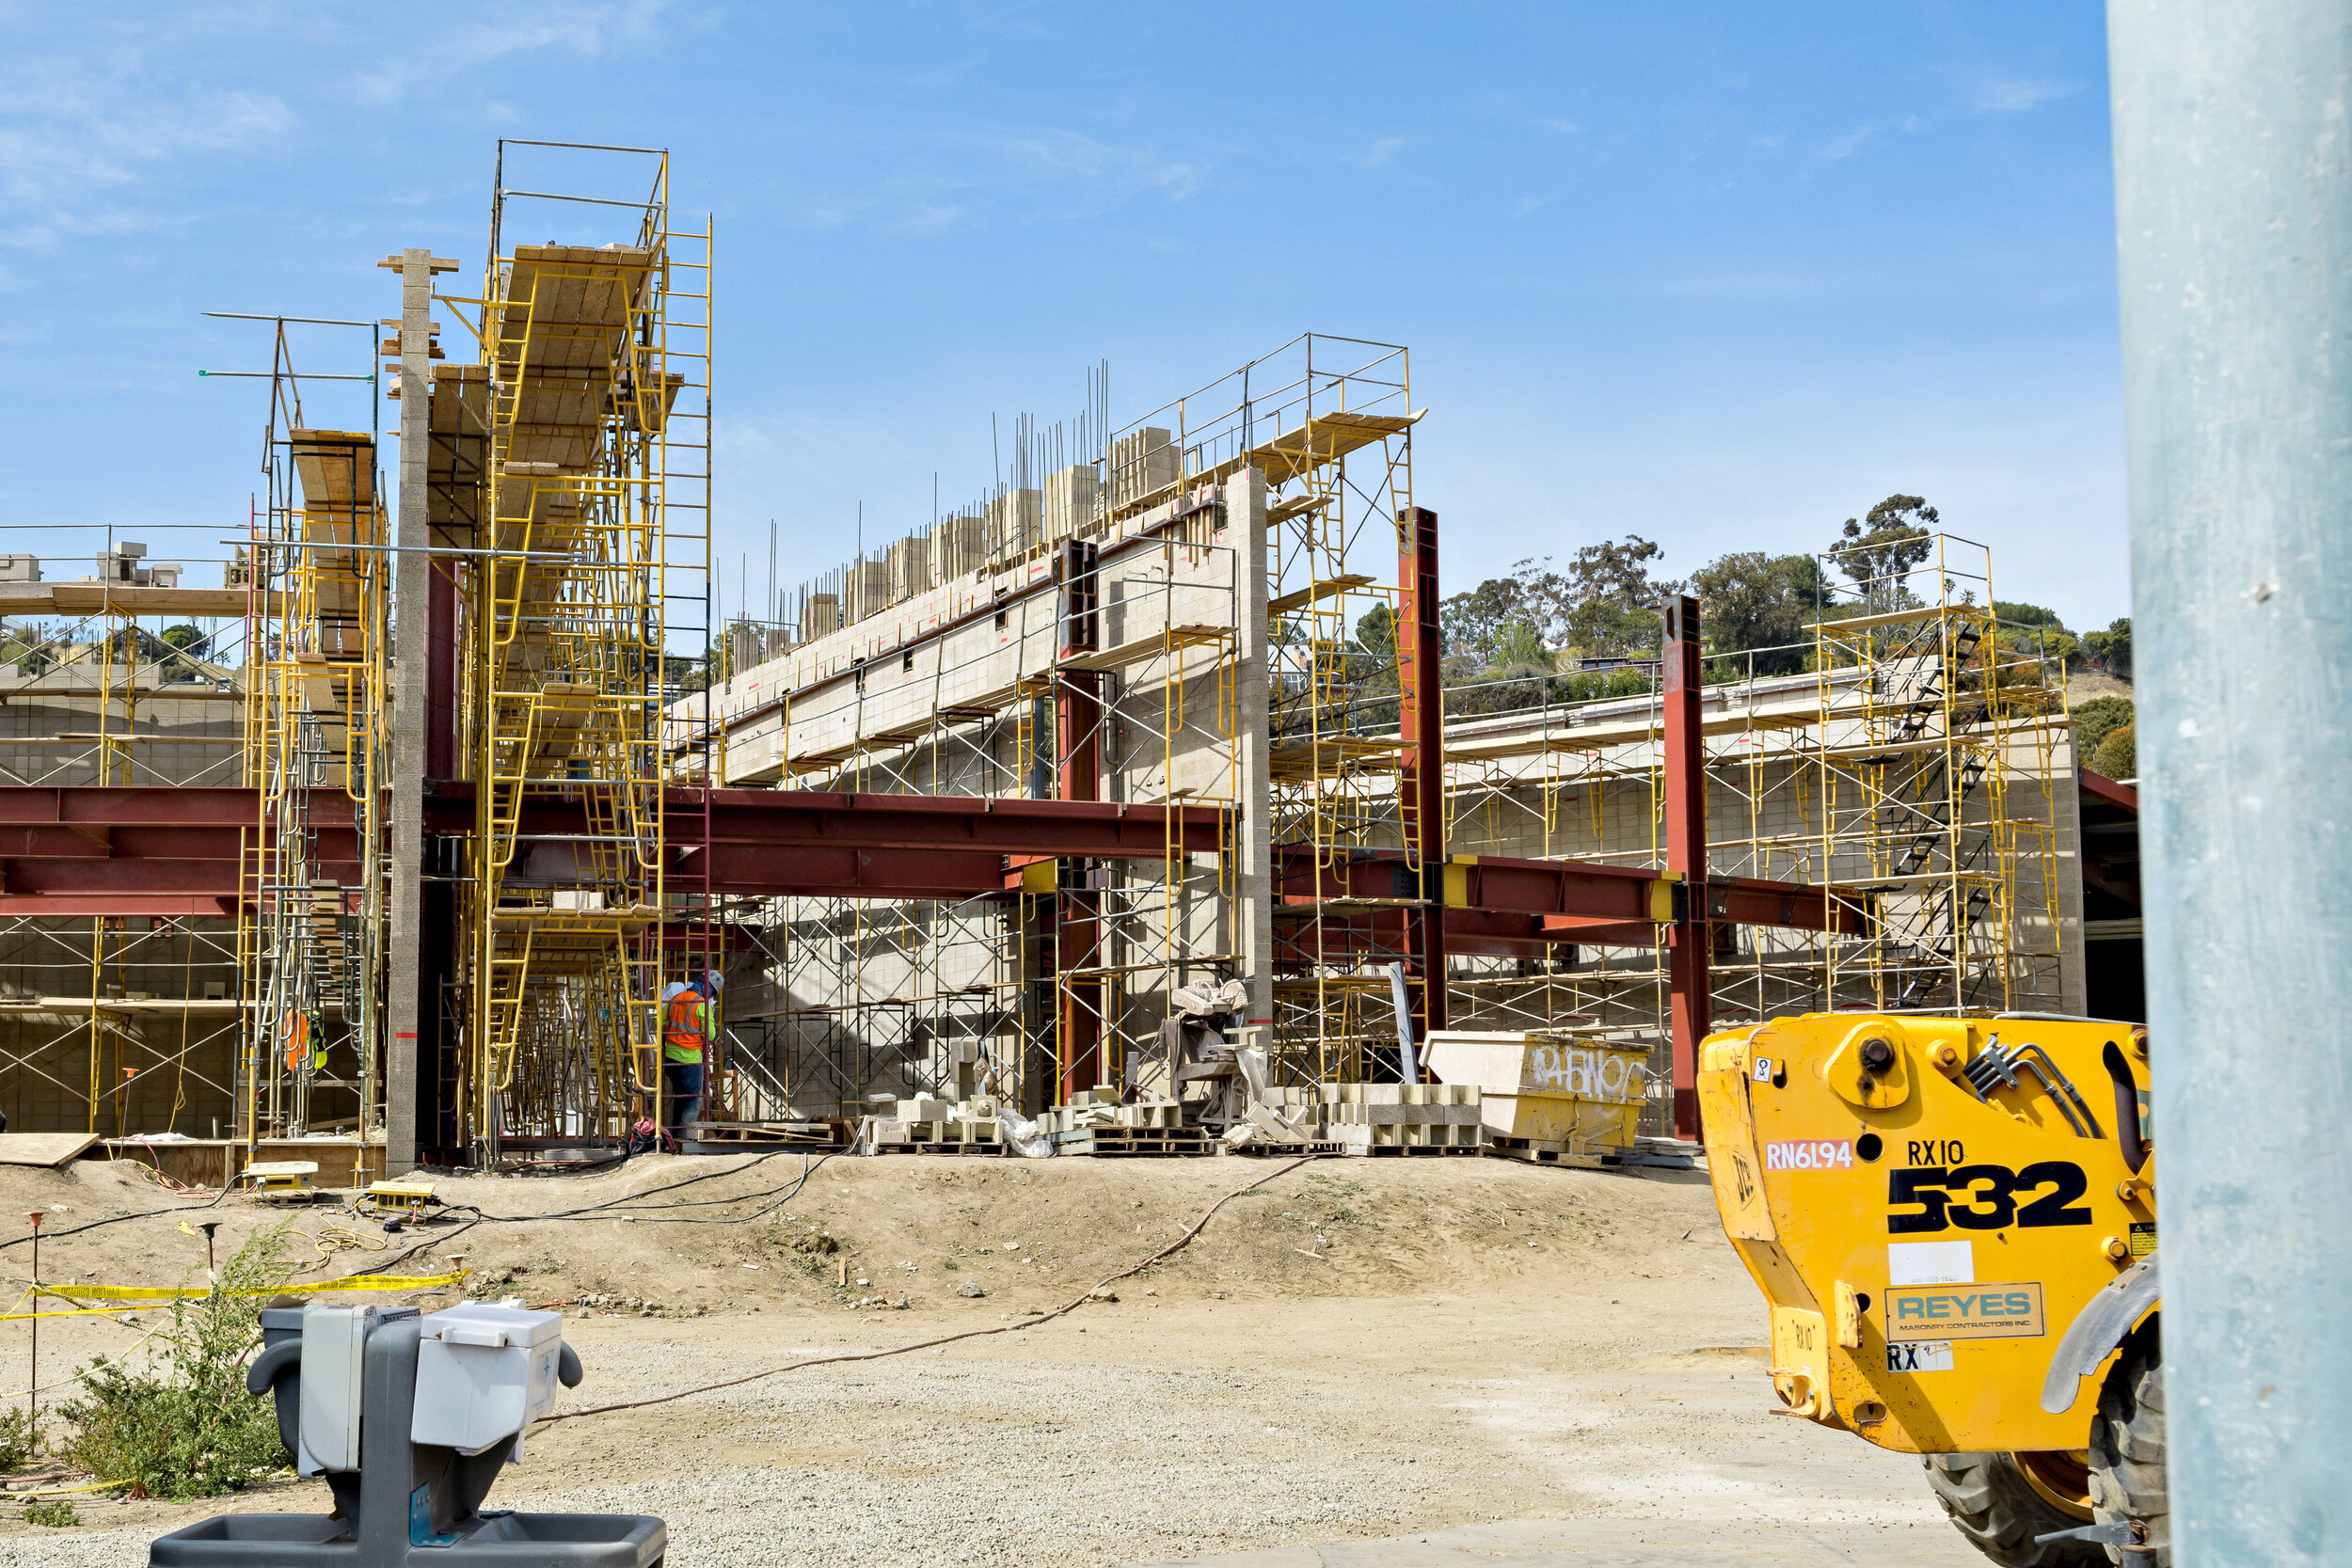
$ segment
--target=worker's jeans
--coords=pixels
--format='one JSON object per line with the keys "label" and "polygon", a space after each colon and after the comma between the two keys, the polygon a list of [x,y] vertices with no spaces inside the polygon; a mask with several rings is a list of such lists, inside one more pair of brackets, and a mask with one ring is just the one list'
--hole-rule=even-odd
{"label": "worker's jeans", "polygon": [[702,1064],[663,1061],[662,1071],[669,1130],[675,1140],[684,1141],[687,1125],[700,1118],[706,1070]]}

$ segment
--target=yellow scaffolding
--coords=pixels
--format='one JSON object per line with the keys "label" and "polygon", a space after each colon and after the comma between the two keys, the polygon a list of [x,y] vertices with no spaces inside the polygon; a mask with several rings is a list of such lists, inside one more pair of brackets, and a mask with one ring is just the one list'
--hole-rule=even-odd
{"label": "yellow scaffolding", "polygon": [[[382,793],[389,621],[389,531],[379,491],[376,441],[373,434],[295,428],[289,431],[269,512],[257,516],[246,558],[262,580],[248,618],[244,718],[245,784],[257,792],[257,816],[241,856],[239,973],[250,990],[241,1064],[240,1135],[251,1142],[308,1130],[314,1087],[348,1088],[357,1095],[356,1123],[363,1133],[382,1125],[380,1022],[385,886],[378,861],[386,831]],[[321,859],[318,800],[321,791],[339,794],[357,832],[343,876]],[[349,1065],[335,1076],[339,1048]]]}
{"label": "yellow scaffolding", "polygon": [[[485,291],[477,305],[485,391],[474,543],[461,578],[461,768],[475,784],[475,831],[465,846],[465,895],[459,919],[466,1065],[457,1101],[463,1136],[489,1163],[506,1137],[621,1137],[640,1095],[651,1092],[637,1055],[655,1039],[667,936],[679,931],[690,964],[707,947],[707,915],[693,890],[672,886],[666,873],[661,734],[675,601],[704,602],[708,550],[710,233],[672,228],[667,154],[588,150],[654,162],[653,186],[629,240],[597,245],[504,245],[510,193],[501,176]],[[579,832],[525,834],[523,817],[535,803],[577,809]]]}

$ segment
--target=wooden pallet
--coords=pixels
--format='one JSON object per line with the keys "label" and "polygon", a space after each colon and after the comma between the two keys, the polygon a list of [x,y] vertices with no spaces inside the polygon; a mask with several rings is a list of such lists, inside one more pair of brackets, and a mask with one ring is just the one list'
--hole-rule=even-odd
{"label": "wooden pallet", "polygon": [[1002,1142],[983,1141],[961,1142],[911,1141],[903,1143],[875,1145],[876,1153],[900,1153],[961,1156],[1000,1156],[1006,1153],[1008,1146]]}
{"label": "wooden pallet", "polygon": [[1062,1132],[1055,1135],[1057,1154],[1068,1156],[1113,1157],[1140,1157],[1206,1156],[1212,1150],[1205,1133],[1199,1129],[1103,1127]]}
{"label": "wooden pallet", "polygon": [[1343,1145],[1327,1141],[1310,1141],[1296,1144],[1266,1142],[1230,1146],[1219,1143],[1215,1147],[1219,1153],[1259,1157],[1336,1156],[1344,1152]]}
{"label": "wooden pallet", "polygon": [[1568,1150],[1563,1143],[1517,1138],[1489,1132],[1483,1152],[1496,1157],[1514,1159],[1532,1164],[1554,1164],[1575,1168],[1613,1168],[1620,1163],[1614,1154],[1595,1154]]}
{"label": "wooden pallet", "polygon": [[831,1127],[823,1122],[804,1123],[698,1123],[691,1130],[693,1142],[716,1146],[743,1147],[787,1147],[833,1148],[838,1143]]}
{"label": "wooden pallet", "polygon": [[1360,1156],[1383,1157],[1391,1156],[1477,1156],[1487,1151],[1479,1144],[1422,1145],[1376,1143],[1357,1148],[1354,1152]]}

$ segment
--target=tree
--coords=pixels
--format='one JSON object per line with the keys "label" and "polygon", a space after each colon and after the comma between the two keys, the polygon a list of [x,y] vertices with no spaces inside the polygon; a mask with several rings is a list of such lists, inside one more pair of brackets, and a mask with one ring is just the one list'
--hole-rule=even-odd
{"label": "tree", "polygon": [[2127,722],[2115,728],[2100,744],[2090,762],[2091,770],[2114,780],[2128,780],[2137,778],[2135,724]]}
{"label": "tree", "polygon": [[2056,611],[2028,603],[1994,600],[1993,608],[1996,617],[2003,622],[2024,626],[2065,630],[2062,620]]}
{"label": "tree", "polygon": [[1565,620],[1561,651],[1572,660],[1620,658],[1654,658],[1659,656],[1663,631],[1662,619],[1657,610],[1645,605],[1623,605],[1602,599],[1577,608]]}
{"label": "tree", "polygon": [[1472,669],[1498,661],[1503,626],[1527,613],[1525,585],[1514,578],[1485,580],[1477,589],[1454,595],[1442,601],[1439,614],[1441,649],[1445,657],[1466,660]]}
{"label": "tree", "polygon": [[2026,603],[1994,600],[1993,610],[2001,626],[1997,635],[2003,646],[2023,653],[2032,652],[2050,658],[2066,659],[2075,657],[2080,651],[2080,641],[2066,628],[2058,613],[2046,608]]}
{"label": "tree", "polygon": [[1826,600],[1827,587],[1815,558],[1805,555],[1771,556],[1759,550],[1724,555],[1692,574],[1690,586],[1700,598],[1702,625],[1717,655],[1763,651],[1739,662],[1740,673],[1779,674],[1795,673],[1804,668],[1804,650],[1795,645],[1805,637],[1805,627]]}
{"label": "tree", "polygon": [[[1629,532],[1623,540],[1581,546],[1572,559],[1565,581],[1577,604],[1606,600],[1623,605],[1652,606],[1666,594],[1679,591],[1681,584],[1668,579],[1653,579],[1647,563],[1662,559],[1662,546]],[[1517,571],[1534,563],[1522,562]]]}
{"label": "tree", "polygon": [[2090,659],[2106,671],[2121,679],[2129,680],[2132,675],[2131,621],[2129,617],[2116,619],[2106,631],[2093,631],[2083,635],[2082,643]]}
{"label": "tree", "polygon": [[1846,518],[1840,535],[1828,553],[1874,610],[1898,609],[1913,601],[1903,580],[1931,553],[1933,525],[1940,521],[1939,513],[1921,497],[1893,494],[1872,507],[1862,520]]}
{"label": "tree", "polygon": [[2094,757],[2105,739],[2116,730],[2132,723],[2135,717],[2134,705],[2130,699],[2109,695],[2083,703],[2071,710],[2075,727],[2075,754],[2081,758]]}
{"label": "tree", "polygon": [[211,651],[210,641],[197,626],[182,624],[167,628],[161,633],[161,642],[174,654],[159,657],[160,677],[167,682],[198,678],[200,673],[197,661],[206,658]]}

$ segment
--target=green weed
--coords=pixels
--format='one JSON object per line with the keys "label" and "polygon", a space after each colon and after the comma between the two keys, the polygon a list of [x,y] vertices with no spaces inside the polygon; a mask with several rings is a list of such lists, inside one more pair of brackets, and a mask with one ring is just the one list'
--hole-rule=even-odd
{"label": "green weed", "polygon": [[57,1414],[74,1429],[64,1447],[65,1456],[98,1478],[125,1484],[133,1495],[180,1499],[220,1495],[275,1472],[290,1463],[278,1432],[274,1401],[252,1397],[245,1387],[245,1360],[259,1339],[259,1313],[269,1292],[286,1284],[290,1267],[277,1257],[285,1243],[282,1225],[251,1237],[218,1271],[219,1293],[174,1301],[171,1327],[158,1336],[165,1347],[141,1368],[96,1357],[85,1371],[82,1395],[59,1407]]}
{"label": "green weed", "polygon": [[12,1474],[24,1468],[39,1446],[39,1433],[25,1409],[13,1408],[0,1414],[0,1473]]}
{"label": "green weed", "polygon": [[56,1528],[72,1527],[81,1524],[76,1509],[71,1501],[63,1498],[36,1498],[27,1502],[22,1512],[22,1518],[28,1524]]}

